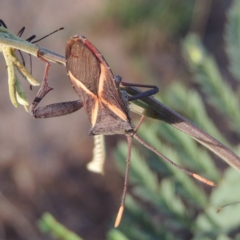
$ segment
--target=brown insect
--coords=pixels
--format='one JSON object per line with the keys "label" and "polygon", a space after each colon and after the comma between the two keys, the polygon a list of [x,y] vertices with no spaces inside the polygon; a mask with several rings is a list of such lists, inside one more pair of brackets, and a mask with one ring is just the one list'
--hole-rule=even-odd
{"label": "brown insect", "polygon": [[[120,207],[115,224],[116,228],[119,224],[122,217],[127,189],[128,176],[131,153],[132,141],[133,137],[139,141],[143,145],[154,152],[164,160],[172,164],[186,173],[214,187],[215,184],[202,177],[179,166],[163,155],[138,137],[136,133],[144,117],[142,117],[136,129],[131,121],[129,113],[128,102],[134,100],[155,94],[158,90],[157,86],[126,83],[122,82],[120,76],[114,76],[108,64],[100,52],[83,36],[73,36],[68,42],[66,48],[66,65],[67,73],[76,92],[80,100],[76,101],[52,104],[47,106],[36,109],[36,107],[43,97],[51,90],[47,83],[47,78],[50,64],[47,63],[44,79],[36,98],[30,108],[33,117],[38,118],[44,118],[68,114],[78,110],[84,107],[92,126],[90,130],[90,135],[105,135],[122,134],[126,135],[128,143],[128,150],[126,162],[126,168],[123,193]],[[148,91],[139,93],[133,96],[128,96],[126,92],[120,90],[120,84],[124,86],[133,86],[150,88]]]}

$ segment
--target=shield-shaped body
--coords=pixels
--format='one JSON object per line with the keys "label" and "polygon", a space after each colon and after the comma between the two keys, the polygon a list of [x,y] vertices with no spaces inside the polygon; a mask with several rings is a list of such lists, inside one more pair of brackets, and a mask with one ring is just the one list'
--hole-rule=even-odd
{"label": "shield-shaped body", "polygon": [[66,61],[67,72],[70,78],[72,85],[83,104],[92,126],[90,133],[92,135],[98,135],[129,134],[134,131],[134,127],[131,123],[127,104],[123,101],[121,92],[112,72],[106,61],[98,50],[84,37],[74,36],[68,42],[66,48]]}

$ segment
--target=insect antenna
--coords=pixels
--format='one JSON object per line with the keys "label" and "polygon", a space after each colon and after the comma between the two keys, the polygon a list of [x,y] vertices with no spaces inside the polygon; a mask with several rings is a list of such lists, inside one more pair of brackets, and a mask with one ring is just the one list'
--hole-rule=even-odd
{"label": "insect antenna", "polygon": [[[40,41],[57,32],[64,29],[63,27],[60,28],[52,32],[37,40],[33,41],[32,41],[35,37],[36,39],[36,35],[33,35],[26,39],[26,41],[33,43],[36,43]],[[25,31],[25,27],[22,27],[18,33],[17,36],[21,37],[24,31]],[[25,67],[25,61],[21,51],[19,49],[19,53],[22,61],[22,63]],[[30,61],[30,73],[32,76],[32,58],[30,54],[29,53]],[[6,27],[6,24],[2,21],[0,19],[0,24],[4,24]],[[32,90],[32,85],[30,85],[30,89]]]}
{"label": "insect antenna", "polygon": [[[50,33],[39,39],[32,42],[32,43],[36,43],[42,40],[55,33],[59,31],[64,29],[64,27],[62,27]],[[31,41],[32,40],[30,36],[29,40],[28,38],[27,41]]]}
{"label": "insect antenna", "polygon": [[[25,40],[30,42],[32,43],[36,43],[42,40],[55,33],[59,31],[65,29],[62,27],[52,32],[37,40],[33,41],[32,41],[36,36],[37,35],[33,35],[27,39]],[[29,53],[30,61],[30,72],[32,76],[32,58],[30,54]],[[32,91],[32,87],[30,84],[30,88]]]}
{"label": "insect antenna", "polygon": [[156,154],[160,157],[165,161],[171,164],[175,167],[196,179],[208,185],[212,186],[216,186],[217,185],[213,182],[199,175],[184,168],[175,163],[169,159],[161,153],[151,146],[149,145],[136,134],[134,134],[133,137],[144,146]]}
{"label": "insect antenna", "polygon": [[20,38],[25,30],[25,27],[22,27],[17,34],[18,38],[19,36]]}
{"label": "insect antenna", "polygon": [[[24,31],[25,31],[25,27],[22,27],[18,33],[17,36],[20,37],[21,37]],[[25,61],[21,51],[19,50],[17,51],[19,52],[22,62],[22,63],[25,67]],[[30,72],[32,75],[32,70],[30,67]],[[37,37],[34,35],[32,36],[30,37]],[[31,64],[30,65],[31,67]]]}

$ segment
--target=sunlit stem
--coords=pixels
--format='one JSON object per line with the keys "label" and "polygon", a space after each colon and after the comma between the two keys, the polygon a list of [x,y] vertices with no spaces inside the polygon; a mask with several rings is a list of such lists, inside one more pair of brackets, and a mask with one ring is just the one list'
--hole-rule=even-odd
{"label": "sunlit stem", "polygon": [[12,63],[11,50],[7,47],[2,47],[3,56],[4,56],[7,65],[8,79],[9,91],[10,99],[12,103],[15,107],[18,107],[18,102],[16,96],[16,87],[15,85],[17,80],[14,68],[13,61]]}
{"label": "sunlit stem", "polygon": [[13,52],[12,57],[12,61],[17,68],[20,73],[31,85],[35,86],[39,86],[41,84],[39,83],[34,79],[30,73],[18,59]]}

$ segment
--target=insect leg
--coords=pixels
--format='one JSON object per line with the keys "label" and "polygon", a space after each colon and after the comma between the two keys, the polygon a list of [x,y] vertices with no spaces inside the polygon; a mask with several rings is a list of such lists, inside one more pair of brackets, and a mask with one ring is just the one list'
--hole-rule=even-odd
{"label": "insect leg", "polygon": [[130,165],[131,152],[132,146],[132,141],[133,137],[132,135],[128,135],[127,137],[128,145],[128,151],[126,161],[126,167],[124,183],[124,187],[122,197],[121,203],[116,219],[114,226],[115,228],[118,227],[121,221],[124,210],[124,208],[126,196],[128,184],[129,171]]}
{"label": "insect leg", "polygon": [[207,179],[202,177],[199,175],[184,168],[175,163],[169,159],[161,153],[158,151],[153,147],[149,145],[144,141],[136,134],[134,134],[133,137],[140,143],[151,151],[153,152],[160,157],[165,161],[171,164],[175,167],[179,169],[185,173],[202,182],[208,185],[212,186],[216,186],[217,185],[213,182]]}
{"label": "insect leg", "polygon": [[148,97],[155,94],[159,91],[158,87],[153,85],[137,84],[133,83],[121,82],[121,85],[125,87],[138,87],[149,88],[151,89],[144,92],[139,93],[133,96],[131,96],[127,99],[130,101],[140,99],[146,97]]}
{"label": "insect leg", "polygon": [[134,135],[138,130],[140,126],[144,119],[144,116],[142,116],[137,126],[134,131],[133,135],[127,135],[128,149],[128,151],[126,161],[126,168],[125,173],[124,186],[121,203],[116,219],[114,226],[114,227],[118,227],[118,226],[120,223],[124,210],[125,201],[127,192],[128,182],[129,175],[130,163],[131,154],[132,144],[132,140]]}
{"label": "insect leg", "polygon": [[7,27],[4,21],[0,19],[0,26],[1,26],[7,29]]}
{"label": "insect leg", "polygon": [[40,107],[36,109],[37,106],[47,93],[52,90],[52,88],[48,86],[48,82],[47,82],[49,70],[50,68],[50,63],[46,60],[41,57],[39,58],[45,62],[46,62],[46,66],[43,81],[37,94],[37,95],[34,100],[30,107],[30,114],[35,118],[47,118],[65,115],[72,113],[80,109],[83,105],[81,101],[80,100],[74,101],[64,102],[52,104],[42,107]]}

